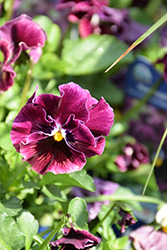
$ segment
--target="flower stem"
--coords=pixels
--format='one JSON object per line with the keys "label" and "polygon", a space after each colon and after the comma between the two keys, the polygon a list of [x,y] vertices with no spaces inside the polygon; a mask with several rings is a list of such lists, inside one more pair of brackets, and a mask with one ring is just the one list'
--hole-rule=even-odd
{"label": "flower stem", "polygon": [[59,223],[48,236],[39,247],[38,250],[43,250],[52,239],[56,233],[60,230],[63,225],[65,220],[64,217],[63,217]]}
{"label": "flower stem", "polygon": [[[6,15],[6,21],[8,21],[12,18],[13,12],[13,10],[14,0],[10,0],[10,6],[9,4],[8,8]],[[9,1],[7,2],[9,3]]]}
{"label": "flower stem", "polygon": [[105,220],[110,214],[113,210],[116,204],[116,202],[114,202],[109,210],[105,215],[102,220],[99,221],[92,230],[92,233],[95,234],[100,226],[102,225]]}
{"label": "flower stem", "polygon": [[148,185],[148,183],[150,179],[156,163],[158,157],[160,152],[165,139],[167,135],[167,126],[162,137],[158,148],[156,154],[154,158],[154,160],[152,164],[151,169],[147,178],[143,191],[142,195],[144,195],[147,187]]}
{"label": "flower stem", "polygon": [[128,203],[128,201],[135,201],[147,203],[159,204],[160,205],[164,204],[164,201],[161,200],[157,198],[148,196],[136,195],[120,195],[114,194],[112,195],[102,195],[95,197],[84,197],[85,202],[90,203],[100,201],[123,201]]}
{"label": "flower stem", "polygon": [[149,100],[156,90],[161,84],[163,82],[163,78],[161,76],[157,81],[152,87],[148,93],[133,107],[126,113],[125,114],[122,118],[121,120],[124,121],[128,121],[132,116],[134,114],[138,111],[139,111],[142,106]]}
{"label": "flower stem", "polygon": [[32,76],[33,68],[33,61],[30,57],[29,62],[29,69],[27,73],[26,81],[24,86],[21,98],[20,109],[25,105],[27,95],[30,85]]}

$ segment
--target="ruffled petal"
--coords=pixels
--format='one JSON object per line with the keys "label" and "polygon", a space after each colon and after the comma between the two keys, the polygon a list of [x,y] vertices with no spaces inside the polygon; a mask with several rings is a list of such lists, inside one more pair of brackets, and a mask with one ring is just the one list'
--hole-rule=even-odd
{"label": "ruffled petal", "polygon": [[[29,138],[30,143],[25,144],[23,143],[21,144],[21,148],[20,152],[23,156],[25,160],[29,162],[34,170],[37,172],[41,174],[45,174],[49,171],[54,173],[55,174],[64,173],[68,173],[76,171],[82,169],[86,162],[85,156],[81,153],[74,151],[67,146],[64,140],[57,142],[54,140],[52,136],[47,138],[41,139],[44,135],[38,134],[33,134],[33,138]],[[34,141],[34,138],[36,138],[36,141]]]}
{"label": "ruffled petal", "polygon": [[29,100],[30,103],[30,101],[36,105],[40,106],[46,111],[47,115],[51,115],[49,116],[54,117],[56,118],[55,114],[56,114],[58,109],[59,109],[61,102],[61,97],[53,95],[54,94],[42,94],[38,96],[36,96],[36,92],[34,96],[34,97]]}
{"label": "ruffled petal", "polygon": [[59,88],[61,96],[61,104],[59,108],[54,117],[54,118],[59,120],[60,124],[64,124],[69,116],[72,114],[76,115],[75,116],[75,119],[82,120],[80,121],[86,122],[88,119],[88,111],[86,107],[87,95],[87,90],[82,89],[79,85],[72,82],[70,83],[61,85]]}
{"label": "ruffled petal", "polygon": [[52,121],[47,120],[45,111],[42,107],[38,106],[35,106],[31,104],[26,104],[21,110],[16,118],[15,118],[11,132],[11,139],[14,146],[19,153],[20,147],[20,143],[22,142],[26,142],[26,138],[31,134],[35,132],[40,132],[40,131],[47,134],[50,134],[53,129],[53,126]]}
{"label": "ruffled petal", "polygon": [[50,242],[52,246],[58,246],[62,245],[71,246],[71,245],[74,247],[70,249],[87,249],[94,246],[98,245],[101,241],[101,239],[97,237],[96,237],[88,232],[89,231],[83,230],[78,230],[72,227],[70,228],[65,227],[63,230],[64,237],[61,238],[53,242]]}
{"label": "ruffled petal", "polygon": [[66,136],[66,141],[69,146],[73,149],[74,149],[79,152],[85,153],[90,146],[95,147],[95,139],[92,133],[91,132],[84,124],[78,123],[78,125],[76,129],[71,133],[71,131],[68,132]]}
{"label": "ruffled petal", "polygon": [[4,91],[6,91],[11,87],[12,87],[14,82],[14,78],[16,75],[16,74],[11,66],[5,66],[1,69],[0,74],[0,91],[1,95]]}
{"label": "ruffled petal", "polygon": [[9,41],[6,40],[2,38],[0,40],[0,49],[2,52],[4,57],[3,61],[3,65],[5,65],[10,58],[12,52],[11,50],[11,46],[9,42]]}
{"label": "ruffled petal", "polygon": [[89,112],[90,116],[88,121],[85,125],[90,129],[95,136],[99,136],[103,135],[107,136],[110,132],[110,129],[114,122],[114,116],[113,109],[108,105],[104,99],[105,98],[101,98],[99,102],[93,107],[90,110],[89,108]]}
{"label": "ruffled petal", "polygon": [[101,136],[96,138],[95,139],[95,146],[92,145],[88,147],[86,151],[84,152],[85,156],[89,158],[97,154],[97,155],[101,155],[103,153],[105,145],[105,138]]}
{"label": "ruffled petal", "polygon": [[46,36],[45,32],[41,29],[41,27],[28,16],[24,14],[12,20],[7,22],[3,25],[0,28],[0,37],[5,39],[8,40],[13,48],[13,56],[11,59],[11,63],[17,59],[20,54],[22,50],[28,50],[26,49],[36,48],[44,46],[45,40],[46,40]]}

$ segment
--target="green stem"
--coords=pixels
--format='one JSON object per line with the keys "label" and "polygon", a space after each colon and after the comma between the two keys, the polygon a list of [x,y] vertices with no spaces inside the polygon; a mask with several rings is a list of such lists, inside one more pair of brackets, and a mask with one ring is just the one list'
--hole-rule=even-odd
{"label": "green stem", "polygon": [[63,225],[65,220],[64,217],[63,217],[59,223],[48,236],[39,247],[38,250],[43,250],[52,239],[56,233],[60,230]]}
{"label": "green stem", "polygon": [[7,191],[12,184],[23,171],[24,171],[27,164],[27,162],[26,162],[24,163],[23,163],[21,167],[18,167],[10,177],[6,184],[5,183],[4,187]]}
{"label": "green stem", "polygon": [[133,49],[138,45],[145,39],[150,35],[164,23],[167,21],[167,14],[165,14],[153,25],[142,35],[133,43],[132,44],[116,61],[104,72],[106,73],[113,67],[125,56]]}
{"label": "green stem", "polygon": [[30,86],[32,76],[33,68],[33,62],[31,58],[29,60],[29,65],[30,65],[29,69],[27,73],[27,76],[25,84],[23,90],[21,98],[20,109],[25,105],[26,101],[27,94]]}
{"label": "green stem", "polygon": [[[10,0],[10,6],[9,4],[8,9],[6,15],[6,21],[7,21],[11,20],[13,13],[13,8],[14,0]],[[9,1],[8,0],[8,2],[9,2]]]}
{"label": "green stem", "polygon": [[151,168],[151,169],[148,176],[147,180],[144,187],[142,195],[144,195],[147,187],[148,185],[148,183],[150,179],[156,163],[158,157],[162,147],[165,139],[167,135],[167,126],[166,128],[163,135],[158,148],[153,162]]}
{"label": "green stem", "polygon": [[132,116],[134,114],[138,111],[139,111],[142,106],[148,101],[155,92],[158,87],[160,86],[163,81],[163,79],[161,76],[158,80],[153,86],[147,94],[133,107],[122,117],[121,121],[128,121]]}
{"label": "green stem", "polygon": [[120,195],[114,194],[112,195],[102,195],[95,197],[84,197],[85,202],[90,203],[100,201],[124,201],[126,202],[131,201],[135,201],[147,203],[160,204],[158,205],[163,204],[165,203],[161,200],[157,198],[153,197],[138,195]]}
{"label": "green stem", "polygon": [[116,204],[115,202],[114,202],[109,210],[102,219],[102,220],[99,221],[92,230],[92,234],[95,234],[96,233],[98,229],[103,223],[113,210]]}

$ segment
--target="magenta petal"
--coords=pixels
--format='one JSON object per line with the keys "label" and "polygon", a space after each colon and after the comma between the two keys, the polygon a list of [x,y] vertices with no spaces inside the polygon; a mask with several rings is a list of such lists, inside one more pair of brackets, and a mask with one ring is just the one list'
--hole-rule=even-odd
{"label": "magenta petal", "polygon": [[89,110],[90,115],[89,120],[85,125],[90,129],[95,136],[105,135],[106,136],[110,133],[110,129],[114,122],[114,116],[113,109],[105,102],[104,98],[101,98],[99,102],[93,107]]}
{"label": "magenta petal", "polygon": [[26,104],[21,110],[17,117],[15,118],[11,132],[11,139],[13,144],[17,151],[21,150],[20,149],[20,144],[22,141],[26,144],[26,138],[31,134],[35,132],[42,132],[50,134],[53,129],[52,126],[51,122],[46,119],[46,111],[39,106],[35,106],[31,104]]}
{"label": "magenta petal", "polygon": [[5,65],[10,57],[11,55],[11,50],[9,41],[6,40],[1,38],[0,41],[0,49],[2,52],[4,57],[3,64]]}
{"label": "magenta petal", "polygon": [[55,116],[57,116],[60,123],[60,124],[64,124],[69,116],[72,114],[76,115],[75,116],[75,119],[82,120],[80,121],[86,122],[88,119],[88,112],[86,108],[87,94],[88,91],[83,89],[78,85],[72,82],[71,83],[60,85],[62,86],[59,86],[60,93],[62,97],[61,98],[61,104],[59,109]]}
{"label": "magenta petal", "polygon": [[14,78],[16,75],[16,74],[11,66],[3,66],[0,72],[0,91],[1,95],[4,91],[6,91],[11,87],[12,87],[14,82]]}
{"label": "magenta petal", "polygon": [[76,150],[76,151],[85,153],[89,147],[93,146],[94,148],[95,144],[95,139],[93,135],[90,131],[84,124],[78,123],[78,127],[71,133],[68,136],[68,132],[66,138],[67,143],[71,148]]}
{"label": "magenta petal", "polygon": [[[81,153],[76,152],[70,149],[66,144],[64,140],[57,142],[51,137],[53,136],[42,139],[40,138],[44,135],[37,134],[34,134],[33,139],[39,137],[39,140],[30,142],[31,143],[25,144],[22,143],[20,153],[22,154],[26,161],[28,161],[31,165],[33,169],[37,172],[41,174],[46,174],[46,172],[50,171],[54,173],[55,174],[64,173],[68,173],[80,170],[85,165],[86,161],[85,156]],[[31,140],[30,138],[29,141]]]}
{"label": "magenta petal", "polygon": [[96,138],[95,139],[95,146],[92,146],[92,145],[88,147],[86,151],[84,152],[85,156],[89,158],[97,154],[100,155],[103,153],[105,145],[105,138],[101,136]]}
{"label": "magenta petal", "polygon": [[44,46],[45,40],[46,40],[46,36],[45,32],[41,29],[41,27],[28,16],[24,14],[12,20],[7,22],[3,25],[0,28],[0,34],[1,38],[8,40],[13,48],[13,56],[11,59],[11,63],[17,59],[22,50],[28,50],[26,49],[36,48]]}
{"label": "magenta petal", "polygon": [[60,238],[60,239],[53,242],[50,242],[52,246],[56,246],[65,245],[70,247],[72,244],[73,248],[71,249],[87,249],[94,246],[98,245],[101,241],[101,239],[97,237],[96,237],[88,232],[89,231],[83,230],[78,230],[72,227],[70,229],[66,227],[66,228],[63,229],[64,237]]}
{"label": "magenta petal", "polygon": [[61,101],[61,97],[53,95],[54,94],[42,94],[38,96],[37,97],[35,93],[33,100],[32,98],[30,101],[32,101],[35,105],[39,105],[40,106],[46,111],[47,115],[51,115],[52,117],[56,116],[57,111],[60,106]]}

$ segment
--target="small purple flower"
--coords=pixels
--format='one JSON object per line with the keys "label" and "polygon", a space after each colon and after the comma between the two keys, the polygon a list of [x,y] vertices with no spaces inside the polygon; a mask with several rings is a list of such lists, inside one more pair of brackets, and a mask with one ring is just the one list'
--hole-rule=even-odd
{"label": "small purple flower", "polygon": [[[96,191],[92,193],[92,192],[83,189],[78,187],[74,187],[71,192],[72,195],[76,197],[77,196],[82,198],[85,197],[89,196],[90,197],[102,195],[110,195],[114,193],[119,187],[119,184],[109,181],[104,180],[96,177],[94,177],[94,183],[96,187]],[[89,214],[89,220],[92,220],[96,218],[101,209],[102,204],[108,205],[110,202],[111,201],[106,201],[102,202],[98,201],[100,202],[96,202],[87,204],[87,206]]]}
{"label": "small purple flower", "polygon": [[155,231],[153,227],[151,226],[143,226],[135,230],[130,233],[130,239],[132,240],[133,244],[135,250],[165,250],[167,246],[167,234],[161,231]]}
{"label": "small purple flower", "polygon": [[85,230],[78,230],[72,227],[70,228],[65,227],[64,229],[63,227],[63,232],[64,236],[56,241],[50,242],[51,246],[51,250],[54,250],[58,248],[55,248],[61,246],[61,249],[64,250],[71,250],[84,249],[88,249],[94,246],[97,246],[101,241],[101,239],[97,237],[96,237],[87,231]]}
{"label": "small purple flower", "polygon": [[[39,48],[43,47],[46,39],[46,35],[45,33],[37,23],[33,21],[30,17],[24,14],[12,20],[7,22],[3,25],[0,28],[0,37],[8,41],[10,44],[12,52],[6,63],[9,65],[15,61],[19,56],[22,51],[29,50],[34,62],[37,62],[41,53],[39,53]],[[32,55],[31,53],[32,48],[33,49],[33,53]],[[36,54],[34,50],[38,50]]]}
{"label": "small purple flower", "polygon": [[105,139],[102,135],[107,136],[114,121],[113,120],[114,114],[112,109],[105,101],[102,97],[99,102],[94,98],[92,98],[88,90],[85,90],[75,83],[70,83],[59,86],[60,96],[56,96],[51,94],[42,94],[37,97],[35,92],[18,114],[13,123],[11,134],[11,139],[16,150],[22,154],[25,160],[29,162],[35,171],[41,174],[45,174],[49,171],[56,174],[63,173],[68,173],[80,170],[86,163],[86,157],[90,157],[96,155],[96,154],[101,155],[104,149],[105,143]]}
{"label": "small purple flower", "polygon": [[69,9],[68,20],[73,23],[78,23],[79,34],[83,37],[87,37],[89,35],[93,33],[101,33],[101,29],[99,27],[99,12],[101,12],[102,7],[108,4],[108,0],[92,0],[88,1],[80,0],[69,1],[63,0],[61,0],[57,2],[57,9]]}
{"label": "small purple flower", "polygon": [[135,224],[136,222],[131,213],[130,213],[126,211],[121,208],[120,207],[119,215],[123,218],[119,221],[118,222],[118,223],[121,227],[121,233],[124,233],[125,232],[125,228]]}
{"label": "small purple flower", "polygon": [[128,170],[133,170],[138,168],[141,164],[148,163],[149,161],[149,154],[147,148],[143,145],[137,142],[133,144],[128,143],[126,144],[123,150],[124,154],[122,155],[118,155],[115,161],[116,164],[121,172],[124,172]]}
{"label": "small purple flower", "polygon": [[160,34],[160,45],[163,47],[167,47],[167,26],[165,25],[162,29],[161,27]]}

